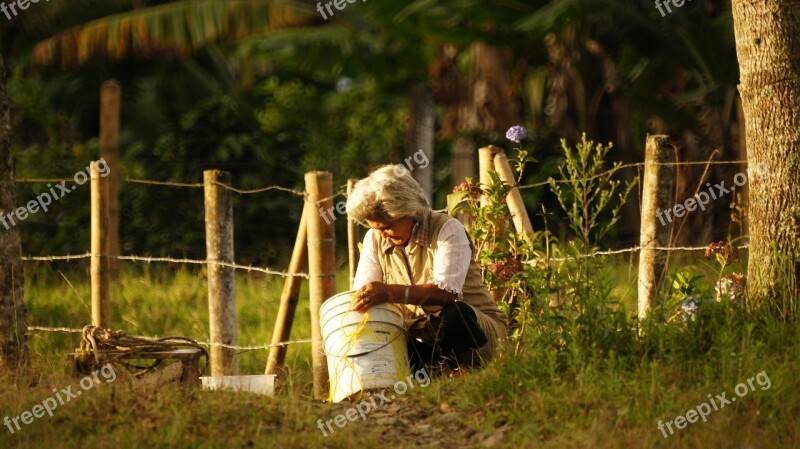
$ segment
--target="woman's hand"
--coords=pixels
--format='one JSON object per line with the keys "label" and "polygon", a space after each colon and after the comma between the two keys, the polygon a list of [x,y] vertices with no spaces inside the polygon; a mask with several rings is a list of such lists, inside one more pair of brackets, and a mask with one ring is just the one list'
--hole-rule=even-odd
{"label": "woman's hand", "polygon": [[390,302],[391,296],[390,287],[384,283],[375,281],[367,284],[357,291],[354,298],[351,306],[352,310],[363,313],[370,307],[385,303]]}

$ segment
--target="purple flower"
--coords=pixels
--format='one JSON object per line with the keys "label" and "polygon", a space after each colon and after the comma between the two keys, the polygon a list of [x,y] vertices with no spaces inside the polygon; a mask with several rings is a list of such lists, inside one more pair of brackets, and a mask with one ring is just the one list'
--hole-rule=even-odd
{"label": "purple flower", "polygon": [[686,321],[688,317],[688,319],[694,320],[696,311],[698,307],[699,301],[693,297],[690,296],[685,299],[681,303],[680,307],[683,312],[683,320]]}
{"label": "purple flower", "polygon": [[506,134],[506,138],[514,142],[519,143],[527,136],[527,132],[525,128],[521,126],[517,125],[510,128],[509,129]]}

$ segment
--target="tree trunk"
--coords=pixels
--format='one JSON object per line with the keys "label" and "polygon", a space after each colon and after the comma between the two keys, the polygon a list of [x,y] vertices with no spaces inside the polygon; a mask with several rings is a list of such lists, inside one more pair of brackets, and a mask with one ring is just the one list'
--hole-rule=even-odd
{"label": "tree trunk", "polygon": [[475,182],[476,174],[475,166],[476,152],[472,140],[463,136],[456,138],[452,145],[452,188],[464,182],[466,178],[472,178]]}
{"label": "tree trunk", "polygon": [[[9,215],[16,207],[16,200],[14,166],[11,148],[11,133],[9,103],[6,87],[6,73],[2,47],[2,42],[0,42],[0,218],[6,218],[0,221],[0,366],[5,365],[8,369],[13,369],[26,360],[28,355],[26,313],[23,298],[23,274],[21,260],[21,248],[18,227],[11,222]],[[12,219],[16,222],[15,215]]]}
{"label": "tree trunk", "polygon": [[[748,272],[748,296],[755,301],[779,297],[774,295],[785,292],[796,303],[794,292],[782,291],[780,284],[787,274],[797,276],[800,268],[797,256],[800,252],[800,185],[796,179],[800,169],[800,3],[791,1],[732,0],[737,52],[740,68],[740,90],[746,125],[746,141],[750,171],[748,182],[750,202],[749,207],[750,240]],[[763,163],[768,176],[757,177],[752,169]],[[778,257],[778,252],[790,257],[788,273]]]}
{"label": "tree trunk", "polygon": [[418,181],[426,195],[431,206],[433,206],[433,175],[435,126],[434,109],[434,101],[431,88],[424,84],[418,84],[411,89],[409,136],[407,156],[405,160],[405,166],[411,170],[414,178]]}

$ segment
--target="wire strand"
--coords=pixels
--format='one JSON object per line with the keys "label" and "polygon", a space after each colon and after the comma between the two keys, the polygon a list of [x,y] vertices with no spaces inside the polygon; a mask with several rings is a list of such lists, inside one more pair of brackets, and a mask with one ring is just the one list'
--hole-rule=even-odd
{"label": "wire strand", "polygon": [[[747,164],[747,161],[704,161],[682,162],[673,162],[653,163],[647,164],[643,162],[624,164],[587,178],[571,180],[557,180],[553,179],[553,182],[558,183],[565,183],[589,181],[610,174],[625,168],[640,167],[645,167],[646,165],[665,166],[674,166],[713,165],[736,164]],[[514,185],[520,190],[546,186],[552,182],[549,180],[547,181],[525,185]]]}
{"label": "wire strand", "polygon": [[[256,350],[269,349],[273,347],[283,347],[296,344],[309,343],[313,341],[312,339],[301,339],[299,340],[295,340],[287,341],[271,344],[243,346],[231,345],[220,343],[214,343],[206,341],[197,341],[198,344],[205,346],[216,347],[220,347],[237,350]],[[74,333],[82,333],[84,329],[79,329],[62,327],[27,326],[28,331],[51,332]],[[164,337],[142,336],[134,336],[132,337],[157,340]]]}
{"label": "wire strand", "polygon": [[[705,251],[708,246],[698,247],[648,247],[644,248],[639,246],[629,248],[616,250],[610,250],[595,252],[584,255],[579,255],[575,257],[553,258],[548,259],[551,261],[557,262],[587,258],[605,255],[614,255],[639,251],[642,249],[666,251]],[[524,262],[527,264],[534,264],[540,260],[529,260]],[[749,247],[748,245],[737,246],[737,249],[745,249]]]}
{"label": "wire strand", "polygon": [[[129,255],[114,256],[106,255],[106,257],[122,260],[144,262],[151,263],[155,262],[164,263],[206,265],[210,263],[239,270],[243,270],[249,272],[253,271],[273,275],[284,277],[301,277],[308,279],[308,274],[303,272],[292,273],[285,271],[274,270],[267,268],[255,267],[251,265],[243,265],[219,261],[214,261],[191,259],[180,259],[165,257],[153,257]],[[79,255],[49,256],[25,256],[21,258],[24,261],[57,261],[86,259],[96,256],[92,252]]]}

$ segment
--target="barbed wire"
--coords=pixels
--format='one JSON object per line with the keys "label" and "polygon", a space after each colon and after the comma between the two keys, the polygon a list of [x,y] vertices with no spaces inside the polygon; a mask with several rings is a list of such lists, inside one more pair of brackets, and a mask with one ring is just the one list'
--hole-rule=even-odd
{"label": "barbed wire", "polygon": [[124,181],[137,184],[154,185],[163,186],[178,187],[182,187],[195,188],[204,187],[204,183],[189,183],[166,181],[160,181],[148,180],[132,178],[125,178]]}
{"label": "barbed wire", "polygon": [[[625,168],[644,167],[649,164],[643,162],[624,164],[588,178],[576,180],[550,180],[528,185],[515,185],[520,190],[544,186],[548,185],[552,182],[558,183],[587,181],[598,178]],[[239,189],[226,184],[215,182],[216,185],[240,194],[255,194],[275,190],[286,192],[303,197],[308,203],[308,193],[281,186],[270,186],[254,189]],[[211,262],[205,260],[185,259],[179,259],[164,257],[130,256],[115,256],[120,260],[147,262],[176,263],[206,265]],[[238,270],[253,271],[285,277],[294,276],[308,278],[308,273],[292,273],[264,268],[217,261],[216,264]],[[204,187],[204,183],[190,183],[167,181],[159,181],[134,178],[125,178],[125,182],[160,186],[198,188]],[[649,165],[666,166],[676,166],[740,164],[747,164],[746,159],[736,161],[695,161],[652,163]],[[92,258],[91,252],[77,255],[45,256],[33,256],[21,257],[25,261],[66,261]],[[642,249],[639,245],[631,248],[596,252],[578,256],[580,258],[619,254],[638,251]],[[33,183],[74,181],[74,178],[20,178],[15,181],[21,183]],[[704,250],[706,247],[659,247],[652,249],[671,251],[691,251]],[[343,189],[328,197],[320,199],[311,204],[317,205],[342,195],[347,195]],[[562,261],[576,259],[571,258],[550,259],[556,261]]]}
{"label": "barbed wire", "polygon": [[[287,192],[299,196],[306,196],[305,192],[281,186],[274,185],[253,189],[242,189],[236,188],[230,185],[219,182],[214,182],[213,184],[239,194],[256,194],[275,190]],[[133,178],[126,178],[125,181],[128,182],[147,185],[153,185],[175,187],[200,188],[206,187],[204,183],[188,183],[168,181],[157,181]]]}
{"label": "barbed wire", "polygon": [[331,200],[339,196],[346,196],[346,191],[344,190],[340,190],[330,196],[320,199],[314,202],[313,203],[307,200],[308,195],[306,193],[306,201],[310,203],[311,204],[317,205],[329,200]]}
{"label": "barbed wire", "polygon": [[[680,166],[685,165],[689,166],[696,165],[713,165],[736,164],[747,164],[748,162],[743,159],[738,161],[703,161],[681,162],[676,162],[652,163],[648,164],[644,162],[625,164],[615,167],[593,176],[581,179],[559,180],[553,179],[552,182],[558,183],[564,183],[590,181],[616,172],[624,168],[645,167],[646,165],[665,166]],[[545,186],[550,185],[551,181],[547,180],[542,182],[525,185],[514,185],[521,190]]]}
{"label": "barbed wire", "polygon": [[[605,255],[615,255],[639,251],[642,249],[666,251],[705,251],[708,246],[696,247],[648,247],[637,246],[629,248],[614,250],[610,250],[594,252],[588,254],[584,254],[572,257],[556,258],[549,258],[550,261],[560,262],[564,261],[588,258]],[[523,262],[527,264],[534,264],[540,261],[541,260],[530,260]],[[740,249],[745,249],[749,247],[749,245],[742,245],[735,248]]]}
{"label": "barbed wire", "polygon": [[[309,193],[286,187],[274,185],[252,189],[242,189],[234,187],[230,185],[218,182],[214,182],[214,184],[230,191],[244,195],[257,194],[275,190],[284,192],[303,197],[307,199]],[[158,181],[130,178],[126,178],[125,181],[139,184],[165,186],[178,187],[199,188],[204,187],[204,183],[188,183],[165,181]],[[315,202],[315,205],[344,194],[345,192],[342,190],[329,197],[321,199]]]}
{"label": "barbed wire", "polygon": [[[216,343],[205,341],[197,341],[198,344],[211,347],[221,347],[229,349],[247,351],[269,349],[275,347],[284,347],[296,344],[309,343],[313,341],[313,339],[301,339],[299,340],[294,340],[281,342],[273,344],[253,345],[243,346],[231,345],[220,343]],[[30,331],[50,332],[73,333],[82,333],[83,329],[59,327],[29,326],[26,328]],[[162,337],[140,336],[133,336],[135,337],[156,340]]]}
{"label": "barbed wire", "polygon": [[[240,270],[261,272],[266,274],[275,275],[283,277],[301,277],[308,279],[309,277],[307,273],[297,272],[299,273],[291,273],[284,271],[273,270],[268,268],[255,267],[251,265],[241,265],[234,263],[219,261],[214,261],[190,259],[177,259],[165,257],[152,257],[128,255],[129,256],[117,256],[116,259],[123,260],[145,262],[150,263],[154,262],[167,263],[178,263],[202,265],[213,264]],[[108,257],[114,258],[113,255]]]}
{"label": "barbed wire", "polygon": [[[308,280],[309,274],[304,272],[292,273],[271,269],[218,261],[213,261],[181,258],[157,257],[126,255],[106,257],[122,260],[152,263],[176,263],[200,265],[206,265],[210,263],[239,270],[259,272],[284,277],[302,277]],[[550,261],[563,261],[600,256],[621,254],[639,251],[644,247],[636,246],[623,249],[598,251],[573,257],[559,258],[551,258]],[[93,257],[94,253],[83,253],[85,254],[54,256],[22,256],[22,261],[64,261],[86,259]],[[678,247],[662,247],[644,248],[653,250],[668,251],[698,251],[705,250],[707,246],[695,247],[676,246]],[[737,246],[738,249],[747,249],[748,245]],[[537,261],[525,261],[531,264]]]}
{"label": "barbed wire", "polygon": [[[306,196],[305,192],[285,187],[275,185],[254,189],[240,189],[223,183],[215,182],[215,184],[228,190],[241,194],[253,194],[276,190],[291,193],[300,196]],[[206,185],[203,183],[193,183],[169,181],[162,181],[133,178],[125,178],[124,181],[135,184],[151,185],[172,187],[191,188],[202,188]],[[21,178],[16,180],[17,183],[26,183],[65,182],[74,181],[73,178]]]}
{"label": "barbed wire", "polygon": [[85,254],[73,255],[49,256],[22,256],[20,260],[27,261],[65,261],[83,259],[89,258],[93,255],[90,253],[83,253]]}
{"label": "barbed wire", "polygon": [[14,181],[17,183],[37,183],[58,182],[75,182],[74,178],[19,178]]}
{"label": "barbed wire", "polygon": [[284,187],[278,186],[269,186],[261,188],[253,189],[240,189],[232,187],[232,186],[217,182],[215,184],[228,190],[241,194],[255,194],[275,190],[287,192],[299,196],[306,196],[306,193],[301,191]]}
{"label": "barbed wire", "polygon": [[[309,275],[303,272],[293,273],[248,265],[243,265],[219,261],[214,261],[191,259],[180,259],[165,257],[155,257],[128,255],[113,256],[109,255],[104,256],[121,260],[134,261],[151,263],[155,262],[162,263],[176,263],[202,265],[206,265],[210,263],[239,270],[260,272],[262,273],[284,277],[301,277],[308,279]],[[90,253],[86,253],[78,255],[50,256],[24,256],[20,259],[24,261],[58,261],[87,259],[92,257],[96,254]]]}
{"label": "barbed wire", "polygon": [[[282,191],[300,196],[305,196],[306,192],[286,187],[273,185],[254,189],[241,189],[217,182],[216,184],[227,189],[240,194],[255,194],[275,190]],[[204,187],[204,183],[194,183],[171,181],[161,181],[136,178],[123,178],[126,182],[149,185],[192,188],[199,188]],[[747,160],[739,160],[735,161],[693,161],[673,162],[653,163],[650,165],[665,166],[717,165],[734,164],[748,164]],[[71,178],[16,178],[15,183],[36,183],[59,182],[75,182],[74,176]],[[625,168],[638,167],[643,167],[648,164],[644,162],[633,163],[625,164],[595,176],[596,177],[602,176],[610,172]],[[345,193],[340,192],[333,196],[319,201],[322,201],[332,198]],[[521,188],[527,188],[531,186],[518,186]],[[595,177],[585,179],[589,180]]]}

